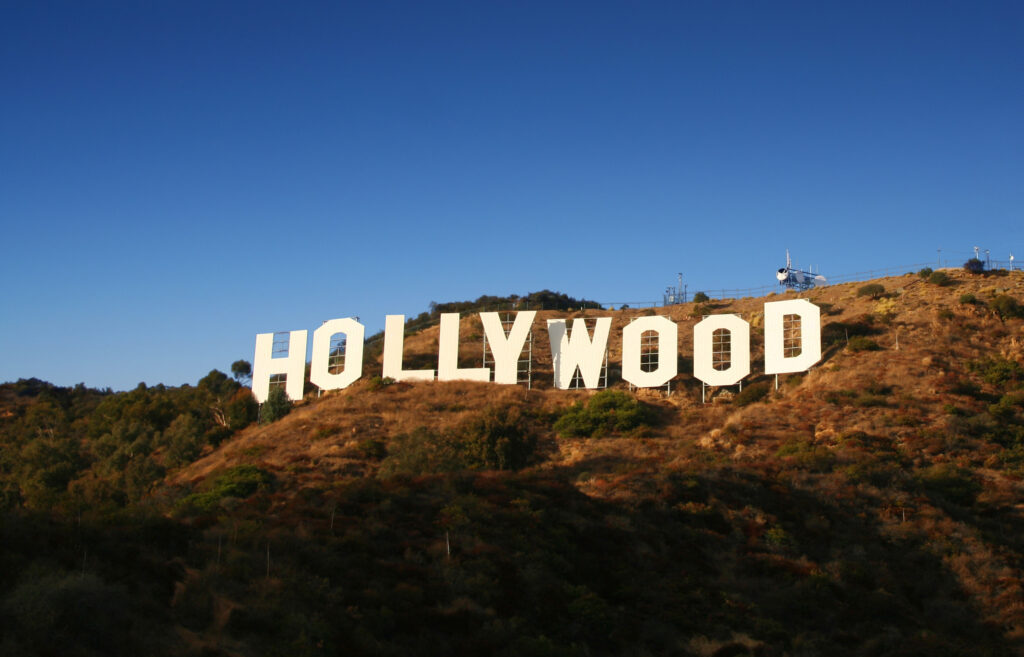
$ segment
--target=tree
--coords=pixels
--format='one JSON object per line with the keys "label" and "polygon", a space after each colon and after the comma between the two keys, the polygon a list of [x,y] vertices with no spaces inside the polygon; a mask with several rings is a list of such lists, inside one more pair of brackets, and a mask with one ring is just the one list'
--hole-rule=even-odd
{"label": "tree", "polygon": [[252,369],[251,363],[241,359],[234,362],[231,367],[231,371],[234,378],[241,383],[245,380],[251,381]]}
{"label": "tree", "polygon": [[203,425],[190,413],[182,413],[173,420],[168,428],[162,433],[162,442],[167,445],[166,460],[169,467],[179,467],[187,464],[195,460],[201,454]]}
{"label": "tree", "polygon": [[229,428],[233,430],[238,430],[243,428],[252,422],[258,420],[258,404],[249,389],[241,388],[235,394],[227,404],[224,410],[227,423]]}
{"label": "tree", "polygon": [[707,294],[701,291],[694,293],[693,300],[694,303],[704,303],[710,300]]}
{"label": "tree", "polygon": [[977,258],[972,258],[963,264],[963,268],[968,272],[974,274],[979,274],[983,272],[985,267],[984,262]]}
{"label": "tree", "polygon": [[282,418],[290,412],[292,404],[282,387],[273,387],[269,392],[267,399],[260,410],[260,424],[268,424]]}
{"label": "tree", "polygon": [[858,288],[857,295],[859,297],[867,296],[873,299],[877,299],[885,295],[886,291],[883,285],[876,283],[871,283]]}

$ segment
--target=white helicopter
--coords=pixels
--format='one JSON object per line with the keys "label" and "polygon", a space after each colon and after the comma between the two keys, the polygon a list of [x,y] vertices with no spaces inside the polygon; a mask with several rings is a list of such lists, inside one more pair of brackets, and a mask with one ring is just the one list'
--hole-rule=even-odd
{"label": "white helicopter", "polygon": [[827,279],[823,276],[812,272],[795,269],[792,265],[789,251],[787,249],[786,254],[786,267],[778,269],[776,277],[781,285],[791,289],[802,290],[806,290],[825,283]]}

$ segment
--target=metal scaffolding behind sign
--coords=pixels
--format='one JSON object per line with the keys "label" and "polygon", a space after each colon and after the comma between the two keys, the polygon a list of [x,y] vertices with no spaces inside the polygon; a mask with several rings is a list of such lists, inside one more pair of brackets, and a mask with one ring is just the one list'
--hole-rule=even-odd
{"label": "metal scaffolding behind sign", "polygon": [[[731,331],[724,329],[716,329],[712,334],[712,368],[718,371],[727,371],[732,365],[732,336]],[[702,403],[706,403],[707,399],[707,389],[714,386],[710,386],[702,381]],[[742,391],[743,383],[741,379],[738,384],[739,391]]]}
{"label": "metal scaffolding behind sign", "polygon": [[[660,343],[657,331],[645,331],[641,334],[640,353],[640,369],[644,372],[653,372],[657,370],[660,363]],[[665,390],[666,395],[671,395],[671,379],[663,386],[658,387]],[[638,388],[631,383],[630,382],[629,388],[632,392]],[[630,319],[630,324],[638,318],[634,317]],[[607,363],[607,351],[606,353],[606,365]]]}
{"label": "metal scaffolding behind sign", "polygon": [[795,314],[788,314],[783,316],[783,345],[784,355],[786,358],[800,356],[802,352],[802,326],[800,316]]}
{"label": "metal scaffolding behind sign", "polygon": [[[521,384],[525,383],[528,389],[532,389],[532,367],[533,333],[531,328],[525,340],[524,345],[517,362],[517,376],[516,383]],[[501,317],[501,322],[506,338],[510,335],[515,319],[515,313],[503,313]],[[485,330],[483,337],[483,367],[493,366],[494,361],[489,348]],[[492,367],[491,381],[494,376]]]}
{"label": "metal scaffolding behind sign", "polygon": [[[290,338],[290,331],[274,332],[272,347],[272,358],[287,358],[289,354]],[[286,389],[287,381],[287,375],[283,373],[270,375],[268,392],[272,391],[276,388]]]}
{"label": "metal scaffolding behind sign", "polygon": [[331,336],[328,360],[328,373],[333,374],[337,374],[344,371],[347,352],[347,335],[344,333],[339,333]]}
{"label": "metal scaffolding behind sign", "polygon": [[[607,344],[604,353],[604,358],[598,382],[597,388],[608,388],[608,349]],[[583,389],[587,387],[578,366],[575,369],[572,379],[569,385],[569,389]],[[588,335],[592,335],[596,334],[597,318],[583,318]]]}

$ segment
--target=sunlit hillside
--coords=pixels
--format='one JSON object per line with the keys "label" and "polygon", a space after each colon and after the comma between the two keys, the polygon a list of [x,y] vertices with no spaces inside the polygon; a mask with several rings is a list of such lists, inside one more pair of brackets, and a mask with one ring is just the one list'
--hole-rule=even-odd
{"label": "sunlit hillside", "polygon": [[[256,655],[1024,655],[1024,272],[978,275],[949,270],[944,277],[906,276],[831,286],[800,294],[822,308],[823,360],[805,374],[763,377],[763,304],[795,293],[649,309],[540,311],[533,328],[533,386],[381,380],[379,354],[367,359],[363,378],[346,390],[311,395],[275,423],[245,425],[244,392],[215,377],[191,391],[206,405],[237,418],[232,428],[182,451],[183,425],[145,444],[161,477],[116,501],[101,492],[117,481],[105,451],[135,444],[128,429],[81,430],[79,468],[49,493],[11,457],[4,459],[0,633],[6,654],[130,654],[141,645],[151,654]],[[554,390],[545,319],[612,316],[609,391]],[[751,323],[752,371],[743,388],[703,389],[692,375],[692,327],[704,314],[737,313]],[[623,325],[646,314],[666,315],[680,325],[680,372],[671,389],[631,391],[618,375]],[[7,454],[34,454],[58,434],[101,419],[32,424],[40,392],[15,393],[9,384],[2,394]],[[406,335],[406,367],[437,367],[437,326]],[[461,366],[481,366],[483,331],[474,312],[462,317]],[[107,639],[82,642],[97,612],[122,614],[123,622],[102,620]],[[126,452],[123,469],[137,461]]]}

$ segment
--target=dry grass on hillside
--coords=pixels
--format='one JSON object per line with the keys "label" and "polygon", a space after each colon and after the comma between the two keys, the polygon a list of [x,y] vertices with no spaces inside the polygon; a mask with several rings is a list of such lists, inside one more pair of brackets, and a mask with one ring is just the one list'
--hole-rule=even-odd
{"label": "dry grass on hillside", "polygon": [[[806,375],[783,375],[766,402],[739,408],[728,403],[700,403],[700,384],[683,368],[670,397],[657,390],[638,391],[636,395],[659,408],[663,420],[642,440],[627,438],[610,440],[562,439],[545,467],[580,467],[587,473],[614,460],[670,462],[710,451],[748,462],[773,454],[780,446],[798,437],[827,447],[852,430],[883,434],[894,440],[911,440],[926,428],[942,429],[944,404],[978,405],[977,401],[950,393],[950,371],[963,372],[964,363],[990,353],[1024,362],[1024,340],[1019,319],[1001,321],[981,304],[960,304],[960,295],[970,292],[983,302],[1002,292],[1024,298],[1024,273],[1015,272],[1005,277],[973,277],[955,270],[949,287],[934,286],[911,274],[878,281],[889,295],[879,301],[856,294],[865,283],[850,283],[813,290],[803,295],[822,308],[824,359]],[[453,427],[486,406],[517,405],[549,413],[592,395],[591,391],[558,391],[551,388],[550,352],[545,325],[547,318],[613,317],[609,362],[614,372],[621,357],[621,329],[634,317],[659,313],[679,323],[679,351],[682,367],[692,367],[692,328],[702,314],[738,313],[752,323],[752,373],[747,382],[767,379],[757,371],[763,370],[763,303],[799,296],[789,293],[765,297],[713,301],[698,307],[691,303],[667,308],[614,311],[540,312],[534,325],[534,388],[464,382],[401,383],[374,390],[368,383],[380,364],[366,363],[363,379],[348,389],[313,399],[276,424],[252,428],[175,476],[174,483],[189,483],[237,462],[254,463],[294,475],[297,481],[373,475],[376,465],[360,448],[371,441],[387,442],[420,426],[441,430]],[[437,326],[405,338],[405,367],[436,367]],[[461,366],[481,366],[480,319],[473,314],[462,319]],[[879,350],[855,352],[845,348],[846,334],[866,324]]]}

